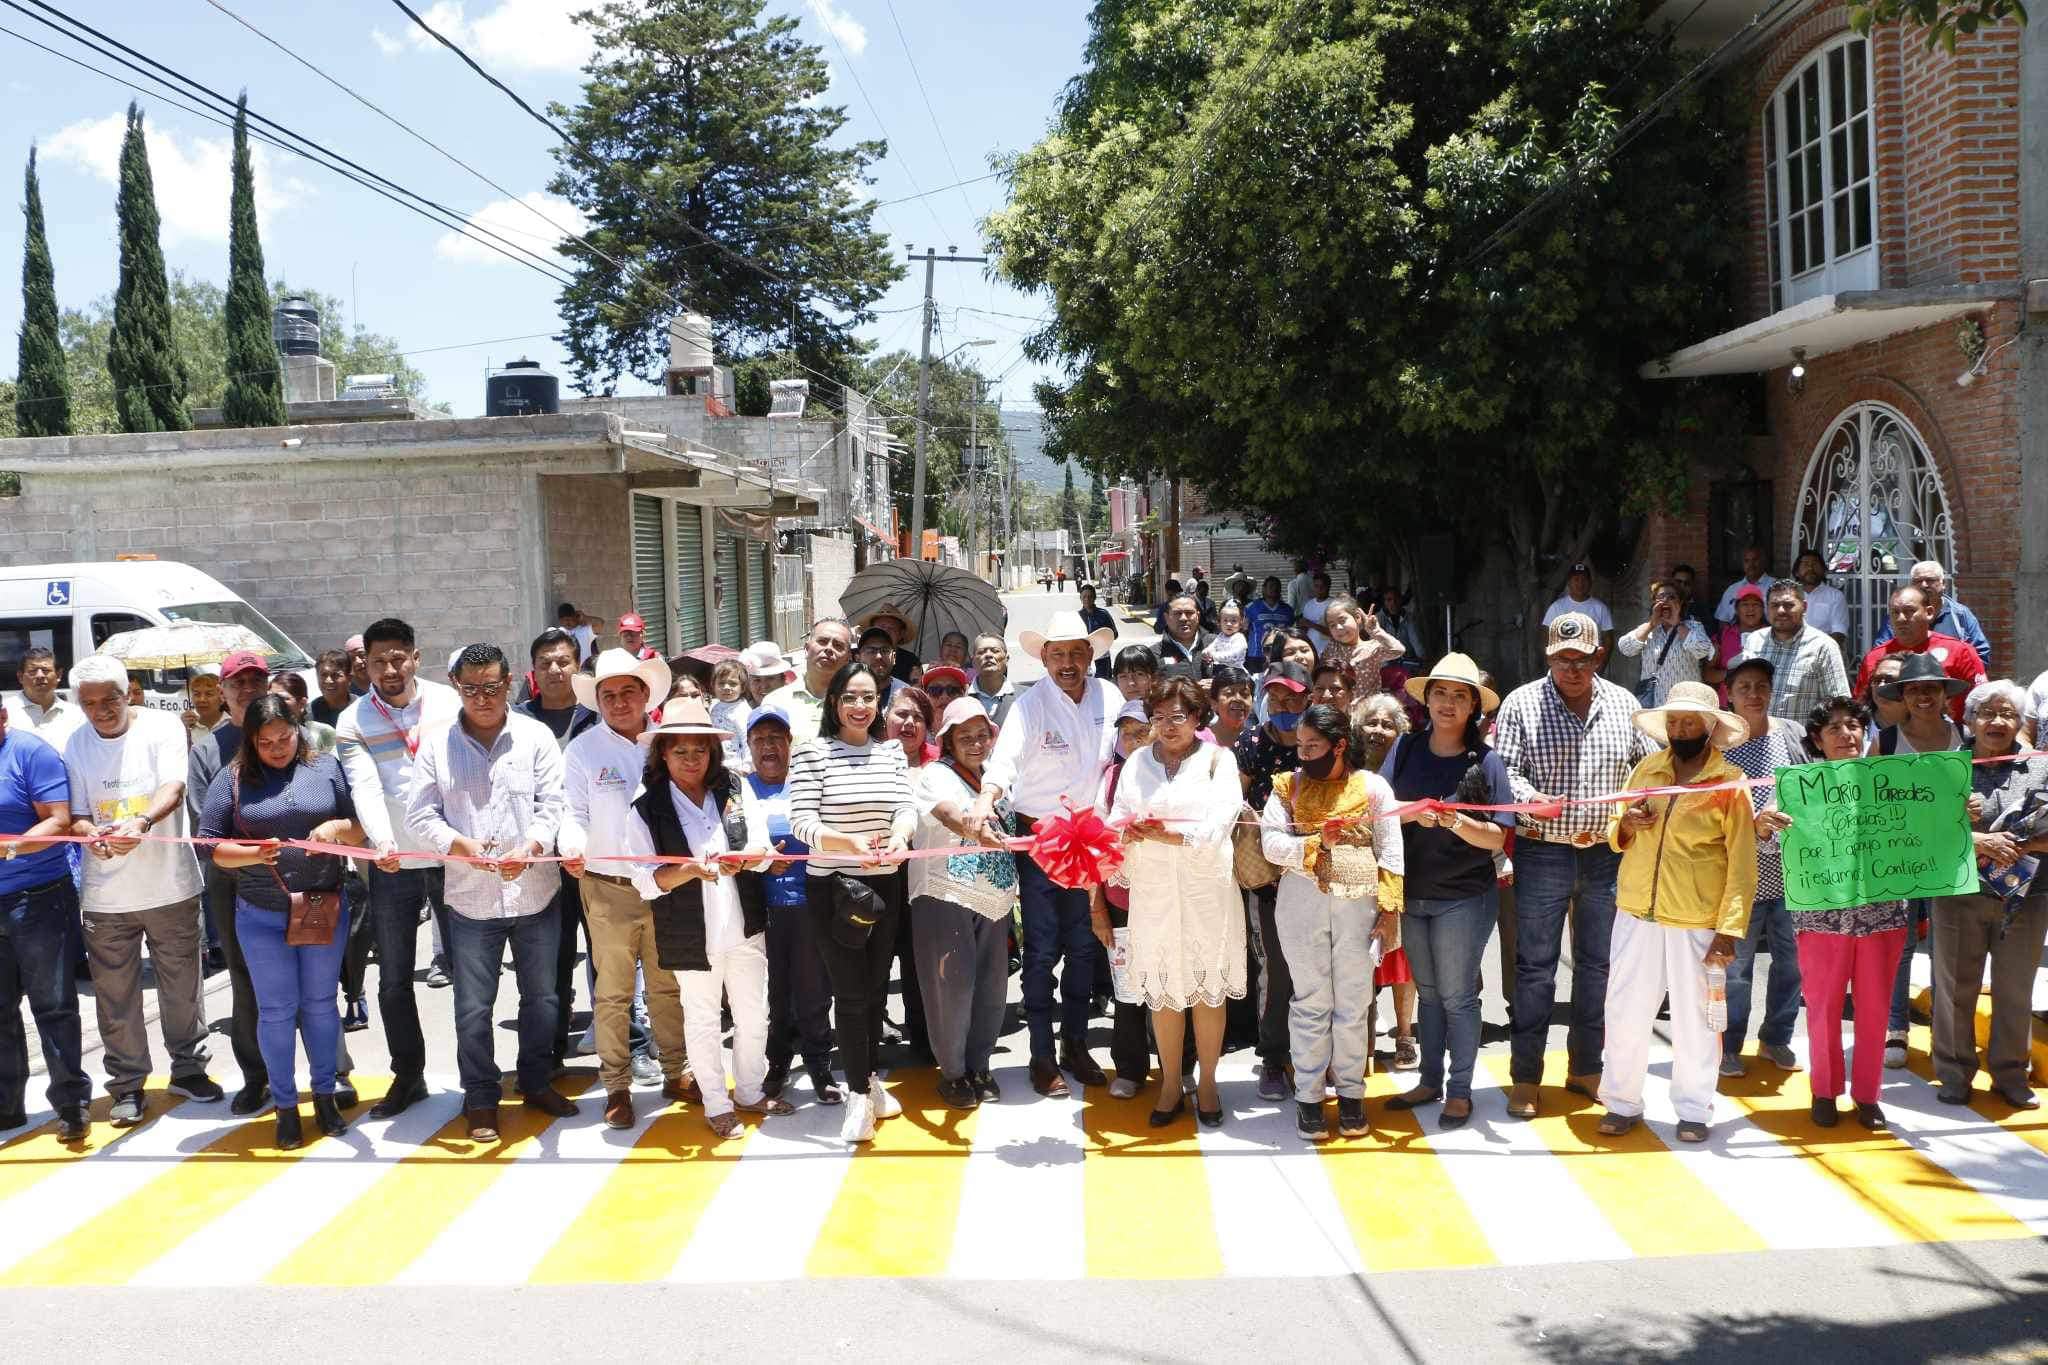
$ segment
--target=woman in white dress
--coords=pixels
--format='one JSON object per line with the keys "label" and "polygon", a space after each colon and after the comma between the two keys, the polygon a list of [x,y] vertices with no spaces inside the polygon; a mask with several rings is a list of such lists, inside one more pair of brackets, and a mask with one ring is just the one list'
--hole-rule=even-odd
{"label": "woman in white dress", "polygon": [[1226,999],[1244,997],[1246,986],[1245,916],[1235,882],[1230,834],[1243,800],[1235,760],[1229,751],[1201,741],[1197,733],[1209,718],[1210,703],[1199,683],[1179,677],[1158,681],[1146,701],[1154,742],[1129,757],[1112,805],[1112,821],[1124,822],[1125,874],[1130,886],[1129,941],[1130,978],[1150,1008],[1160,1063],[1160,1095],[1150,1120],[1153,1127],[1167,1127],[1185,1111],[1185,1095],[1180,1082],[1185,1011],[1192,1009],[1198,1062],[1197,1116],[1205,1126],[1220,1127],[1224,1116],[1214,1074],[1222,1050]]}

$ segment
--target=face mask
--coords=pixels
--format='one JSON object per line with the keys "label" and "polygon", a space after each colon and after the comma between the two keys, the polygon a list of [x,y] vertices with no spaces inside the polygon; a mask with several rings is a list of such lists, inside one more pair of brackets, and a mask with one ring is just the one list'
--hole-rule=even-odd
{"label": "face mask", "polygon": [[1678,758],[1689,761],[1698,757],[1705,750],[1709,736],[1702,735],[1687,739],[1671,739],[1668,746]]}
{"label": "face mask", "polygon": [[1334,749],[1314,760],[1304,760],[1299,765],[1300,771],[1310,778],[1320,780],[1328,778],[1333,771],[1338,761],[1338,753]]}
{"label": "face mask", "polygon": [[1274,712],[1269,715],[1267,719],[1272,728],[1281,733],[1292,733],[1298,728],[1301,712]]}

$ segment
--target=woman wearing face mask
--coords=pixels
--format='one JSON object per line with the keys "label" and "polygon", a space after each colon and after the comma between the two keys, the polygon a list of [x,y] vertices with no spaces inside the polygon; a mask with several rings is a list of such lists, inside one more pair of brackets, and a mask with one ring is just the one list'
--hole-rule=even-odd
{"label": "woman wearing face mask", "polygon": [[[1267,671],[1262,681],[1264,717],[1241,734],[1234,751],[1246,805],[1239,818],[1256,818],[1265,806],[1275,776],[1297,767],[1296,730],[1308,700],[1309,677],[1300,665],[1282,663]],[[1288,1028],[1288,1009],[1292,985],[1274,922],[1279,887],[1275,884],[1245,891],[1254,958],[1259,967],[1258,998],[1259,1096],[1266,1100],[1285,1101],[1291,1093],[1287,1076],[1291,1055]]]}
{"label": "woman wearing face mask", "polygon": [[[1368,1017],[1375,941],[1384,946],[1402,909],[1404,857],[1393,792],[1382,777],[1352,768],[1346,760],[1351,741],[1348,718],[1334,707],[1312,706],[1296,729],[1299,770],[1277,776],[1260,815],[1265,856],[1283,870],[1274,917],[1292,980],[1288,1019],[1298,1134],[1310,1143],[1329,1138],[1323,1103],[1326,1072],[1336,1072],[1339,1134],[1351,1138],[1371,1131],[1363,1096],[1370,1041]],[[1371,849],[1374,876],[1370,882],[1349,882],[1339,873],[1354,869],[1357,849]],[[1332,847],[1345,846],[1342,869]]]}
{"label": "woman wearing face mask", "polygon": [[[1389,1108],[1410,1109],[1443,1100],[1437,1126],[1448,1129],[1465,1125],[1471,1114],[1471,1079],[1480,1037],[1479,966],[1497,917],[1498,895],[1493,857],[1516,818],[1512,813],[1471,813],[1423,807],[1403,813],[1404,901],[1401,930],[1420,994],[1421,1041],[1418,1085],[1388,1101]],[[1409,680],[1407,692],[1425,706],[1431,721],[1423,731],[1400,740],[1380,771],[1402,804],[1431,800],[1483,805],[1510,805],[1515,800],[1503,763],[1481,737],[1480,718],[1499,703],[1472,660],[1460,653],[1441,659],[1427,677]]]}

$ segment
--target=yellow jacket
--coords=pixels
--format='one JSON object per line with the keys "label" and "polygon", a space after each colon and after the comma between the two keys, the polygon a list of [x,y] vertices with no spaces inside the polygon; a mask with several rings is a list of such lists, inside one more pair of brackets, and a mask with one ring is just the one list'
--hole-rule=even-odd
{"label": "yellow jacket", "polygon": [[[1724,791],[1648,798],[1656,822],[1623,842],[1620,821],[1628,806],[1614,805],[1609,818],[1609,845],[1622,854],[1617,887],[1617,908],[1644,920],[1681,928],[1706,928],[1740,938],[1746,931],[1756,886],[1755,832],[1749,796],[1742,788]],[[1667,749],[1653,753],[1636,766],[1626,783],[1630,789],[1676,786],[1671,752]],[[1716,749],[1690,785],[1707,786],[1742,780],[1745,776]]]}

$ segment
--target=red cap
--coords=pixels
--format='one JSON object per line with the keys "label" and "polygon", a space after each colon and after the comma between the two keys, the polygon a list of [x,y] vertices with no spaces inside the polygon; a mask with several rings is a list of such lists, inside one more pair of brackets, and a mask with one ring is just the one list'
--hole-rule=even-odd
{"label": "red cap", "polygon": [[952,681],[964,690],[969,686],[968,675],[962,670],[952,665],[935,665],[926,668],[921,676],[921,685],[927,685],[936,680]]}
{"label": "red cap", "polygon": [[220,676],[224,679],[249,671],[257,671],[267,675],[270,671],[266,658],[258,652],[244,649],[231,652],[223,660],[220,666]]}
{"label": "red cap", "polygon": [[628,631],[645,633],[645,623],[639,615],[632,613],[627,613],[618,618],[617,629],[622,632]]}
{"label": "red cap", "polygon": [[1762,601],[1765,597],[1765,593],[1757,584],[1744,582],[1737,590],[1734,600],[1739,601],[1750,597]]}

